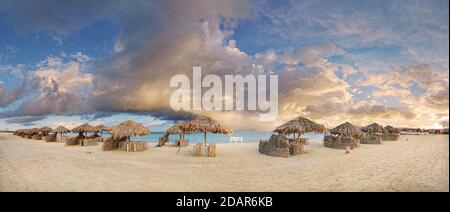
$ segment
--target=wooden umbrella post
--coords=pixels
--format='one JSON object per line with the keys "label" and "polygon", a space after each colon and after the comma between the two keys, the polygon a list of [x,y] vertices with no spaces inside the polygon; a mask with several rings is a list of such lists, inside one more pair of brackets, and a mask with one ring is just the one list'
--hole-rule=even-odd
{"label": "wooden umbrella post", "polygon": [[204,133],[204,146],[206,146],[206,130]]}

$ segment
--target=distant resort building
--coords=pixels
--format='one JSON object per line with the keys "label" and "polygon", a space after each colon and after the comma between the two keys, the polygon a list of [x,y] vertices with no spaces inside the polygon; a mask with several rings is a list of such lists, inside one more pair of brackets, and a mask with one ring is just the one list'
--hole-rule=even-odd
{"label": "distant resort building", "polygon": [[429,134],[448,134],[448,128],[446,129],[430,129],[428,130]]}
{"label": "distant resort building", "polygon": [[411,128],[400,128],[401,134],[404,135],[412,135],[429,134],[448,134],[449,128],[437,129],[429,129]]}

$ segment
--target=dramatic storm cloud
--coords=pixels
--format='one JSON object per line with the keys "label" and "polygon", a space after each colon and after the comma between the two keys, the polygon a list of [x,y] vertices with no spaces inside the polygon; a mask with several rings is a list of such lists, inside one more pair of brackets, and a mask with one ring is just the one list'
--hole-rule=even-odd
{"label": "dramatic storm cloud", "polygon": [[[120,114],[133,114],[157,125],[176,120],[191,118],[199,114],[208,115],[237,130],[269,130],[287,119],[300,115],[312,118],[331,127],[348,120],[360,125],[376,122],[401,126],[423,127],[448,126],[449,85],[448,66],[448,1],[281,1],[217,1],[201,0],[181,1],[137,0],[129,2],[112,0],[72,1],[45,0],[41,1],[15,1],[3,0],[0,6],[0,33],[8,35],[1,39],[0,70],[0,126],[37,123],[41,120],[51,122],[53,116],[87,116],[94,120],[107,118]],[[177,112],[170,109],[169,98],[173,90],[169,86],[170,78],[177,74],[192,75],[192,66],[201,66],[203,75],[214,74],[221,76],[228,74],[279,74],[279,114],[277,122],[259,122],[257,113],[246,111],[195,111]]]}

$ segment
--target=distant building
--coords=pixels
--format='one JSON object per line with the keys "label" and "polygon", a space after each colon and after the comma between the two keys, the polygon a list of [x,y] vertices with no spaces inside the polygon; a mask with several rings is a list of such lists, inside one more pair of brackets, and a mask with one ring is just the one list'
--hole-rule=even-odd
{"label": "distant building", "polygon": [[449,128],[439,129],[429,129],[411,128],[399,128],[403,134],[449,134]]}
{"label": "distant building", "polygon": [[446,129],[430,129],[424,130],[430,134],[448,134],[448,128]]}

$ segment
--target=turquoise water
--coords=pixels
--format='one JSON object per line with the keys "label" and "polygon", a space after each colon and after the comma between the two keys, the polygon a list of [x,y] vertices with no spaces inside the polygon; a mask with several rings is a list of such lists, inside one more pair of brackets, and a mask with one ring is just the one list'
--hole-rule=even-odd
{"label": "turquoise water", "polygon": [[[245,131],[238,131],[228,135],[207,133],[207,142],[216,143],[227,143],[230,141],[230,137],[234,136],[235,137],[243,137],[244,143],[255,143],[261,140],[268,140],[273,133],[274,132],[267,132]],[[154,132],[142,137],[131,138],[132,141],[158,142],[159,137],[163,136],[166,132]],[[185,135],[185,138],[189,140],[191,144],[192,143],[199,143],[204,141],[204,135],[200,133],[195,133],[193,134]],[[323,138],[323,134],[307,133],[301,136],[307,138],[314,139],[319,138]],[[179,139],[179,135],[170,135],[169,140]],[[111,135],[108,133],[103,133],[103,137],[108,137]],[[69,136],[74,136],[76,135],[71,133]]]}

